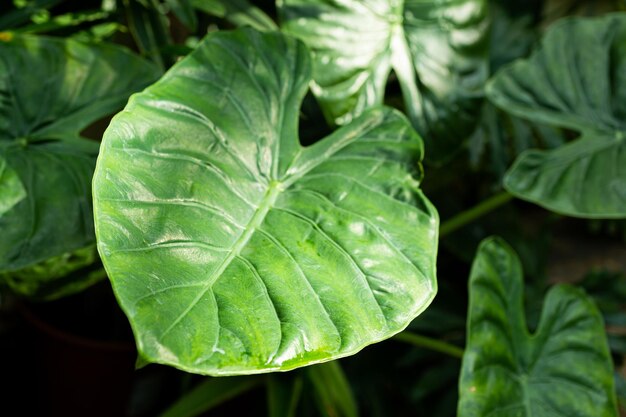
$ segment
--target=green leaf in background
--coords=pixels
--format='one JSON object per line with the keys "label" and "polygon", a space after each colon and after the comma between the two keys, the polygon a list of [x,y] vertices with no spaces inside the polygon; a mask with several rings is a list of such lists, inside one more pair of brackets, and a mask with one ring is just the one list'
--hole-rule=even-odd
{"label": "green leaf in background", "polygon": [[267,383],[268,413],[268,417],[297,417],[297,409],[301,396],[303,388],[303,378],[302,373],[296,371],[287,373],[274,373],[269,375]]}
{"label": "green leaf in background", "polygon": [[214,408],[242,394],[258,387],[263,383],[263,379],[259,376],[249,376],[245,377],[215,378],[208,378],[195,387],[189,392],[182,396],[172,405],[169,408],[159,415],[159,417],[193,417],[201,415]]}
{"label": "green leaf in background", "polygon": [[529,150],[520,155],[505,177],[504,186],[514,195],[566,215],[591,218],[626,218],[626,14],[613,14],[600,18],[573,18],[554,25],[546,34],[539,49],[527,60],[518,61],[499,72],[487,88],[489,98],[505,111],[533,121],[581,131],[581,137],[572,142],[552,150]]}
{"label": "green leaf in background", "polygon": [[269,31],[278,29],[274,22],[264,11],[245,0],[191,0],[193,7],[206,13],[221,18],[225,19],[237,26],[249,26],[260,31]]}
{"label": "green leaf in background", "polygon": [[488,45],[489,23],[486,0],[445,0],[434,2],[391,0],[349,1],[295,0],[280,0],[278,4],[285,31],[304,40],[314,51],[313,90],[326,114],[328,119],[342,125],[369,107],[383,102],[387,80],[392,69],[400,84],[406,111],[414,126],[426,140],[427,158],[437,161],[449,158],[474,128],[480,105],[483,84],[488,76]]}
{"label": "green leaf in background", "polygon": [[[35,275],[48,281],[62,276],[85,264],[81,260],[93,262],[96,258],[91,197],[91,181],[99,144],[79,137],[81,130],[94,121],[113,112],[123,106],[130,94],[144,87],[158,76],[155,69],[125,49],[106,45],[90,46],[73,41],[14,34],[3,32],[0,43],[0,160],[9,176],[22,184],[25,197],[16,202],[16,194],[1,194],[1,205],[6,209],[0,215],[0,276],[29,276],[36,282]],[[36,291],[37,285],[15,286],[17,292]],[[92,254],[72,257],[72,252],[86,249]],[[55,258],[64,265],[58,268],[45,262]],[[46,274],[39,274],[38,270],[47,270]]]}
{"label": "green leaf in background", "polygon": [[320,416],[325,417],[358,417],[358,412],[356,403],[349,382],[340,365],[337,361],[312,366],[306,369],[306,374],[312,385]]}
{"label": "green leaf in background", "polygon": [[470,276],[470,301],[468,321],[468,341],[463,361],[459,385],[460,395],[458,417],[542,417],[565,416],[590,417],[616,417],[616,401],[613,379],[613,369],[601,315],[589,297],[582,291],[572,286],[557,285],[548,292],[537,330],[530,335],[525,320],[523,302],[523,275],[519,260],[511,248],[500,239],[489,238],[480,245]]}
{"label": "green leaf in background", "polygon": [[272,19],[263,11],[246,0],[190,0],[195,8],[211,15],[219,17],[227,20],[231,23],[237,26],[249,26],[259,31],[277,30],[278,28]]}
{"label": "green leaf in background", "polygon": [[44,12],[46,14],[48,9],[62,2],[62,0],[30,0],[21,2],[5,0],[4,4],[0,6],[0,30],[6,30],[18,27],[32,21],[37,14]]}
{"label": "green leaf in background", "polygon": [[192,0],[165,0],[165,3],[169,6],[171,10],[174,14],[181,22],[184,25],[188,28],[193,32],[196,31],[198,22],[197,21],[197,17],[194,9],[192,5]]}
{"label": "green leaf in background", "polygon": [[26,192],[22,183],[16,171],[9,166],[8,165],[5,159],[0,156],[0,216],[11,209],[13,206],[26,197]]}
{"label": "green leaf in background", "polygon": [[150,59],[162,70],[171,64],[165,61],[163,55],[163,50],[173,43],[169,28],[169,22],[161,4],[155,0],[122,0],[125,8],[127,23],[133,38],[142,54]]}
{"label": "green leaf in background", "polygon": [[264,34],[248,29],[211,35],[153,86],[131,99],[126,109],[115,117],[105,134],[94,180],[94,200],[99,249],[120,304],[132,323],[140,353],[149,361],[171,365],[187,371],[215,375],[241,374],[285,370],[352,354],[369,344],[385,339],[400,331],[431,302],[436,292],[435,267],[439,216],[419,188],[423,142],[399,111],[376,107],[328,137],[306,148],[298,142],[298,111],[310,81],[309,52],[302,43],[275,32]]}

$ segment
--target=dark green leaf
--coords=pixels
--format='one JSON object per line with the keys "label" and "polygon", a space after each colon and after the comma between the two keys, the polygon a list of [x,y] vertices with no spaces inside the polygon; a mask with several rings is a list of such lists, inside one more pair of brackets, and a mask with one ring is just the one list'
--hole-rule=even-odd
{"label": "dark green leaf", "polygon": [[437,161],[449,157],[474,128],[484,81],[488,75],[488,43],[489,23],[486,0],[444,0],[435,2],[378,0],[364,2],[360,1],[284,0],[278,2],[282,17],[284,30],[302,39],[314,50],[313,89],[329,119],[338,124],[344,124],[371,106],[382,103],[387,79],[391,70],[395,72],[403,93],[406,110],[415,127],[425,138],[428,157]]}
{"label": "dark green leaf", "polygon": [[529,334],[524,315],[523,298],[523,277],[520,262],[511,248],[501,240],[492,238],[482,242],[473,265],[470,280],[470,302],[468,322],[468,342],[463,360],[460,387],[459,417],[495,417],[499,416],[542,417],[566,416],[589,417],[616,417],[616,403],[613,380],[613,368],[608,348],[601,315],[591,300],[579,289],[564,285],[557,285],[548,292],[536,333]]}
{"label": "dark green leaf", "polygon": [[572,216],[594,218],[626,218],[626,14],[615,14],[593,19],[570,19],[554,26],[546,35],[540,48],[527,60],[520,61],[502,70],[488,86],[488,95],[495,104],[513,114],[539,122],[580,131],[582,136],[573,142],[553,150],[545,151],[533,150],[523,153],[509,171],[504,182],[506,188],[518,197],[534,202],[554,211]]}
{"label": "dark green leaf", "polygon": [[248,26],[261,31],[267,31],[276,30],[277,27],[273,20],[263,11],[246,0],[191,0],[194,7],[204,12],[227,20],[237,26]]}
{"label": "dark green leaf", "polygon": [[188,28],[193,32],[197,27],[197,18],[194,9],[192,5],[192,0],[165,0],[167,4],[176,17]]}
{"label": "dark green leaf", "polygon": [[358,417],[357,405],[355,401],[348,381],[341,367],[337,361],[325,363],[313,366],[307,368],[307,375],[312,383],[317,404],[322,417]]}
{"label": "dark green leaf", "polygon": [[193,417],[201,415],[206,412],[223,403],[260,385],[263,380],[257,376],[249,376],[247,377],[213,378],[208,378],[191,391],[180,398],[164,412],[159,417]]}
{"label": "dark green leaf", "polygon": [[158,4],[153,0],[148,0],[144,3],[136,0],[124,0],[124,4],[126,9],[126,16],[129,29],[142,54],[149,58],[153,61],[163,70],[166,64],[162,55],[162,49],[173,43],[169,31],[169,23],[165,15]]}
{"label": "dark green leaf", "polygon": [[297,417],[297,407],[301,396],[303,385],[303,381],[302,374],[295,372],[289,373],[276,373],[269,376],[267,385],[268,395],[268,399],[269,417]]}
{"label": "dark green leaf", "polygon": [[435,273],[438,215],[419,188],[423,144],[401,113],[385,108],[373,109],[332,135],[306,148],[298,143],[298,110],[310,81],[309,53],[302,43],[277,33],[263,34],[247,28],[231,33],[221,32],[210,36],[152,87],[132,98],[125,111],[115,117],[105,135],[94,183],[98,245],[119,300],[135,330],[139,349],[146,358],[194,372],[219,375],[285,370],[352,354],[366,345],[389,337],[400,331],[431,302],[436,290]]}
{"label": "dark green leaf", "polygon": [[[0,43],[0,158],[24,187],[26,198],[1,200],[3,206],[14,204],[0,215],[0,273],[3,277],[14,274],[18,277],[36,277],[47,281],[59,277],[85,265],[85,260],[95,260],[91,197],[91,180],[99,143],[80,138],[80,131],[94,121],[122,107],[129,95],[143,87],[158,76],[155,69],[126,50],[108,45],[90,46],[69,40],[64,41],[51,38],[7,34]],[[72,257],[72,253],[81,250],[90,251],[92,255]],[[26,283],[14,289],[32,288],[28,292],[35,291],[34,282]],[[58,265],[52,265],[49,260],[58,260]]]}
{"label": "dark green leaf", "polygon": [[4,12],[0,16],[0,30],[6,30],[15,28],[31,21],[31,17],[41,10],[44,10],[52,7],[61,2],[63,0],[32,0],[27,2],[23,7],[16,7]]}

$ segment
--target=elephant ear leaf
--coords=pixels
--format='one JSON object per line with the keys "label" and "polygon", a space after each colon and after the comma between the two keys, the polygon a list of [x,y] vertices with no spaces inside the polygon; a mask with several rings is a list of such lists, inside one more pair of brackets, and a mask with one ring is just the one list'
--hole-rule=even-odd
{"label": "elephant ear leaf", "polygon": [[310,83],[310,55],[303,43],[275,32],[265,34],[249,29],[212,34],[154,85],[134,97],[106,131],[94,179],[94,204],[99,250],[120,303],[132,323],[141,356],[148,361],[172,365],[190,372],[214,375],[231,375],[285,370],[348,355],[400,331],[431,302],[436,292],[435,269],[438,215],[419,188],[423,143],[402,114],[387,108],[372,109],[328,137],[306,148],[298,141],[298,110]]}
{"label": "elephant ear leaf", "polygon": [[[91,181],[99,144],[80,137],[81,130],[95,121],[120,109],[131,94],[144,87],[159,76],[156,69],[123,48],[105,45],[89,45],[71,40],[13,34],[5,31],[0,38],[0,234],[0,277],[20,293],[50,298],[56,295],[39,289],[96,259],[95,240],[91,199]],[[75,281],[68,284],[76,291],[81,288]],[[65,293],[64,289],[55,285],[55,292]]]}
{"label": "elephant ear leaf", "polygon": [[505,177],[504,185],[514,195],[566,215],[589,218],[626,218],[626,14],[611,14],[600,18],[572,18],[556,24],[547,32],[540,46],[529,59],[518,61],[499,72],[486,89],[491,101],[506,111],[527,119],[579,131],[581,136],[574,141],[552,150],[530,150],[520,155]]}
{"label": "elephant ear leaf", "polygon": [[337,124],[343,124],[373,105],[383,102],[387,80],[392,69],[395,74],[403,94],[405,108],[414,126],[425,139],[428,159],[439,162],[448,159],[475,127],[483,85],[488,76],[488,46],[489,24],[486,0],[446,0],[431,2],[392,0],[380,0],[368,1],[282,0],[278,4],[284,30],[303,40],[314,52],[313,91],[330,121]]}
{"label": "elephant ear leaf", "polygon": [[613,378],[613,369],[601,315],[589,297],[582,290],[566,285],[557,285],[548,292],[536,332],[529,335],[523,305],[523,277],[519,259],[512,249],[500,239],[490,238],[481,244],[472,267],[470,279],[470,302],[468,320],[468,343],[463,359],[460,383],[459,417],[515,416],[534,417],[570,416],[585,417],[617,417]]}

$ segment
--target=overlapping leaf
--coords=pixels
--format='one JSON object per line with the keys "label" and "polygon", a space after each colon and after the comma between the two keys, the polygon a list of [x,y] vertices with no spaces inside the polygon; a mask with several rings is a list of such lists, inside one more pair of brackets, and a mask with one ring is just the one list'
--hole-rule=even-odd
{"label": "overlapping leaf", "polygon": [[[0,213],[0,277],[30,276],[31,282],[16,289],[33,293],[37,291],[36,277],[49,281],[84,265],[79,259],[93,262],[95,255],[95,240],[92,217],[90,184],[98,148],[98,143],[80,138],[80,131],[94,121],[120,108],[131,93],[143,87],[158,75],[154,69],[124,49],[104,45],[90,46],[73,41],[31,36],[15,36],[4,32],[0,46],[0,168],[3,173],[0,179],[0,206],[5,207]],[[72,252],[90,247],[91,256],[71,257]],[[65,265],[61,268],[44,263],[50,259],[57,259]],[[47,265],[46,270],[37,272],[42,265]]]}
{"label": "overlapping leaf", "polygon": [[124,112],[116,116],[106,132],[94,180],[94,200],[99,249],[121,305],[132,323],[140,352],[146,360],[172,365],[191,372],[219,375],[285,370],[351,354],[365,346],[399,332],[432,301],[436,289],[435,274],[438,216],[419,188],[423,143],[400,112],[384,108],[373,109],[314,145],[303,148],[298,141],[298,109],[310,82],[309,52],[302,43],[277,33],[262,34],[248,29],[209,36],[193,53],[171,69],[159,82],[132,98]]}
{"label": "overlapping leaf", "polygon": [[548,31],[540,47],[529,59],[517,62],[501,71],[487,89],[490,99],[501,108],[518,116],[560,127],[570,128],[581,132],[580,138],[556,149],[547,151],[531,150],[521,155],[505,177],[505,187],[519,197],[539,204],[551,210],[573,216],[596,218],[626,218],[626,14],[613,14],[600,18],[573,18],[558,24]]}
{"label": "overlapping leaf", "polygon": [[314,50],[313,89],[329,119],[339,124],[345,123],[371,106],[383,102],[387,79],[391,70],[395,72],[403,93],[406,110],[415,127],[425,137],[428,158],[440,160],[451,154],[473,129],[480,104],[476,102],[488,73],[488,29],[487,2],[483,0],[447,0],[432,2],[393,0],[348,1],[284,0],[278,2],[282,17],[284,30],[302,39]]}
{"label": "overlapping leaf", "polygon": [[470,280],[470,302],[468,322],[468,343],[464,354],[460,384],[459,417],[542,417],[565,416],[590,417],[616,417],[616,402],[613,383],[613,370],[601,315],[591,300],[579,289],[565,285],[559,285],[549,290],[536,333],[529,334],[524,316],[523,297],[523,279],[520,262],[511,248],[500,239],[488,239],[481,244],[472,268]]}

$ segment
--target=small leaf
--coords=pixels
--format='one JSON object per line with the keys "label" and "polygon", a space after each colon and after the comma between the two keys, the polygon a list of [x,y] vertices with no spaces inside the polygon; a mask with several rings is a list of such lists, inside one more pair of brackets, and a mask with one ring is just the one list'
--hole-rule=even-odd
{"label": "small leaf", "polygon": [[459,417],[495,417],[499,416],[542,417],[565,416],[590,417],[616,417],[616,403],[613,379],[613,369],[601,315],[591,300],[579,289],[565,285],[557,285],[548,292],[537,330],[534,334],[529,334],[524,315],[523,300],[523,277],[520,262],[513,250],[502,240],[491,238],[481,244],[472,267],[470,279],[470,301],[468,323],[468,342],[463,360],[460,384]]}
{"label": "small leaf", "polygon": [[259,386],[263,380],[257,376],[250,376],[246,377],[214,378],[208,378],[178,400],[158,417],[193,417],[201,415],[225,402],[238,396]]}
{"label": "small leaf", "polygon": [[191,0],[194,7],[208,14],[225,19],[237,26],[249,26],[260,31],[272,31],[278,29],[274,22],[264,11],[245,0]]}
{"label": "small leaf", "polygon": [[140,350],[147,359],[193,372],[215,375],[254,373],[289,369],[353,354],[367,345],[389,337],[405,328],[431,301],[436,291],[435,270],[438,215],[419,188],[423,143],[400,112],[376,107],[313,146],[302,147],[298,140],[298,111],[310,81],[309,53],[302,43],[277,33],[264,34],[248,29],[211,35],[186,58],[173,67],[160,81],[130,100],[126,110],[116,116],[106,132],[94,180],[94,197],[99,249],[121,305],[131,321]]}
{"label": "small leaf", "polygon": [[323,417],[357,417],[358,413],[356,403],[351,390],[350,385],[341,367],[337,361],[312,366],[307,369],[307,375],[312,383],[317,404],[320,412]]}
{"label": "small leaf", "polygon": [[192,5],[192,0],[164,0],[174,14],[181,22],[184,25],[188,28],[193,32],[197,29],[197,18],[194,9]]}
{"label": "small leaf", "polygon": [[297,407],[301,396],[303,385],[303,378],[301,373],[292,372],[290,373],[275,373],[269,375],[267,386],[268,394],[268,401],[269,417],[296,417]]}
{"label": "small leaf", "polygon": [[329,120],[340,125],[346,123],[369,107],[383,102],[386,83],[391,70],[395,72],[402,90],[406,111],[415,127],[425,139],[428,158],[439,161],[449,158],[474,128],[482,94],[482,87],[488,76],[488,45],[489,25],[487,0],[444,0],[435,2],[382,0],[367,1],[280,0],[278,4],[285,31],[302,39],[314,50],[313,90]]}
{"label": "small leaf", "polygon": [[153,0],[142,2],[135,0],[123,0],[126,12],[127,23],[131,33],[138,47],[142,54],[152,60],[162,71],[166,66],[162,53],[164,48],[173,43],[171,37],[169,30],[169,23],[166,16],[162,12],[160,5]]}
{"label": "small leaf", "polygon": [[0,216],[11,209],[13,206],[26,197],[26,191],[16,172],[10,167],[8,165],[5,159],[0,156]]}
{"label": "small leaf", "polygon": [[551,210],[571,216],[591,218],[626,218],[626,14],[613,14],[598,18],[572,18],[556,24],[547,32],[539,49],[527,60],[521,60],[503,69],[487,87],[488,96],[499,107],[518,116],[538,122],[581,131],[581,136],[573,142],[553,150],[531,150],[521,154],[506,176],[504,182],[505,187],[516,196],[539,204]]}

